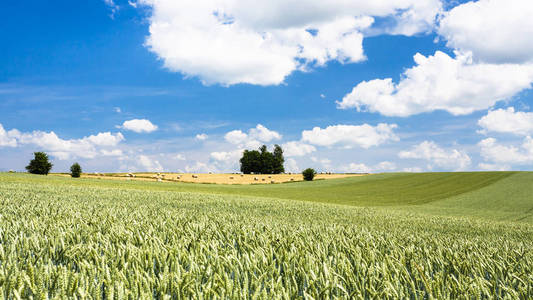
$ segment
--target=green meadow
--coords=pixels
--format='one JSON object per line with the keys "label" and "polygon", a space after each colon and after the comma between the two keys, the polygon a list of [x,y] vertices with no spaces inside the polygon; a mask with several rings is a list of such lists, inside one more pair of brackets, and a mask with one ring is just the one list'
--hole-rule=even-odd
{"label": "green meadow", "polygon": [[120,299],[251,298],[255,299],[392,298],[428,299],[483,298],[533,298],[533,172],[471,172],[461,173],[380,174],[349,178],[265,185],[225,185],[78,179],[50,176],[0,173],[0,297],[8,299],[26,298],[41,299]]}

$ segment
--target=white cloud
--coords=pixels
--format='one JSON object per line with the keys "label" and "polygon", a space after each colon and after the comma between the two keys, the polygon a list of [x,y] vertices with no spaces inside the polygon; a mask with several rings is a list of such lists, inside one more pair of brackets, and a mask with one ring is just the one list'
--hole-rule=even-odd
{"label": "white cloud", "polygon": [[116,126],[119,128],[136,132],[136,133],[140,133],[144,132],[149,133],[157,130],[158,126],[151,123],[149,120],[145,119],[132,119],[134,120],[129,120],[124,122],[121,126]]}
{"label": "white cloud", "polygon": [[510,62],[516,63],[533,62],[533,13],[533,1],[529,0],[481,0],[476,2],[471,1],[458,6],[445,13],[437,32],[446,39],[448,46],[463,51],[472,51],[476,59],[487,62],[499,63]]}
{"label": "white cloud", "polygon": [[506,109],[500,109],[489,111],[487,115],[482,117],[477,124],[483,128],[482,133],[491,132],[508,133],[525,136],[533,133],[533,113],[529,112],[516,112],[512,106]]}
{"label": "white cloud", "polygon": [[340,168],[341,171],[347,173],[371,173],[375,172],[392,171],[397,169],[396,164],[392,162],[387,161],[383,161],[374,166],[369,166],[363,163],[351,163],[347,165]]}
{"label": "white cloud", "polygon": [[109,132],[105,132],[103,133],[99,133],[96,135],[92,135],[88,137],[86,137],[87,140],[93,144],[99,146],[115,146],[125,139],[123,135],[119,132],[115,134],[113,134]]}
{"label": "white cloud", "polygon": [[341,168],[342,171],[348,173],[370,173],[372,169],[363,163],[357,164],[359,163],[350,163],[348,166]]}
{"label": "white cloud", "polygon": [[48,132],[38,131],[28,132],[21,132],[15,129],[8,131],[0,124],[0,147],[15,147],[23,145],[32,145],[36,146],[42,150],[48,152],[53,156],[61,160],[68,159],[72,157],[89,158],[93,158],[100,155],[105,156],[118,156],[122,154],[121,150],[117,149],[112,149],[125,140],[124,136],[119,132],[115,134],[108,132],[99,133],[95,135],[91,135],[80,139],[70,139],[68,140],[58,137],[54,131]]}
{"label": "white cloud", "polygon": [[259,123],[255,128],[251,128],[249,131],[249,137],[255,139],[256,139],[262,142],[269,142],[273,140],[278,140],[282,137],[278,132],[270,130]]}
{"label": "white cloud", "polygon": [[138,163],[142,169],[142,171],[153,172],[161,172],[164,170],[158,160],[153,159],[146,155],[140,155],[136,158]]}
{"label": "white cloud", "polygon": [[423,169],[419,167],[408,167],[403,169],[403,172],[418,173],[423,172]]}
{"label": "white cloud", "polygon": [[478,166],[481,170],[490,171],[507,171],[511,169],[512,168],[508,165],[491,164],[485,163],[479,163]]}
{"label": "white cloud", "polygon": [[424,160],[430,163],[429,168],[433,168],[433,165],[444,169],[453,170],[465,170],[471,165],[471,159],[464,151],[460,151],[456,149],[444,150],[432,141],[425,141],[415,146],[410,151],[402,151],[399,153],[399,157],[405,159],[419,159]]}
{"label": "white cloud", "polygon": [[177,160],[185,161],[186,159],[186,158],[183,154],[179,154],[179,153],[173,156],[173,158]]}
{"label": "white cloud", "polygon": [[111,12],[111,13],[110,17],[113,19],[115,14],[120,8],[120,6],[115,3],[114,0],[104,0],[104,3],[110,8]]}
{"label": "white cloud", "polygon": [[398,83],[394,83],[391,78],[366,81],[360,83],[338,103],[338,108],[344,109],[355,108],[359,111],[377,112],[387,116],[405,116],[437,110],[444,110],[454,115],[464,115],[493,106],[497,101],[508,99],[523,90],[530,88],[533,80],[533,64],[524,65],[510,64],[495,64],[473,63],[472,56],[456,53],[455,59],[442,52],[436,51],[434,55],[426,57],[418,53],[413,57],[417,65],[406,70]]}
{"label": "white cloud", "polygon": [[397,167],[395,163],[387,161],[383,161],[379,163],[374,167],[374,170],[383,171],[393,171],[397,169]]}
{"label": "white cloud", "polygon": [[211,152],[210,157],[216,161],[227,162],[231,163],[238,162],[241,156],[243,151],[241,150],[234,150],[236,151],[232,151],[224,152],[226,151],[216,152]]}
{"label": "white cloud", "polygon": [[398,141],[399,139],[393,131],[398,126],[395,124],[389,124],[381,123],[376,126],[372,126],[367,124],[359,125],[339,125],[329,126],[323,129],[319,127],[315,127],[311,130],[306,130],[302,132],[302,141],[313,145],[324,146],[329,146],[338,145],[347,148],[358,146],[366,149],[375,146],[382,144],[389,141]]}
{"label": "white cloud", "polygon": [[195,139],[202,141],[206,140],[208,137],[208,135],[204,133],[200,133],[202,134],[197,134],[195,137]]}
{"label": "white cloud", "polygon": [[314,65],[320,66],[332,60],[348,63],[358,62],[365,59],[362,46],[363,36],[362,32],[370,27],[374,21],[373,17],[390,17],[395,25],[383,31],[391,33],[410,35],[427,31],[433,26],[436,14],[441,10],[441,3],[437,0],[420,1],[416,0],[368,1],[359,0],[355,1],[339,0],[326,1],[318,0],[301,1],[297,0],[248,1],[242,0],[171,1],[167,0],[142,0],[138,2],[150,7],[150,34],[145,42],[146,46],[160,58],[167,69],[181,73],[188,77],[197,76],[206,84],[219,83],[226,85],[245,83],[264,85],[281,84],[290,73],[296,70],[304,70]]}
{"label": "white cloud", "polygon": [[113,156],[122,157],[124,155],[123,151],[119,149],[116,149],[110,150],[103,149],[100,151],[101,155],[106,156]]}
{"label": "white cloud", "polygon": [[481,155],[485,160],[499,165],[504,164],[528,164],[533,163],[533,139],[527,135],[523,141],[522,145],[518,147],[512,145],[508,146],[500,144],[493,138],[488,138],[481,141],[477,144],[480,148]]}
{"label": "white cloud", "polygon": [[267,143],[273,140],[278,140],[282,138],[282,135],[275,131],[271,130],[260,124],[259,124],[254,128],[248,129],[248,133],[244,133],[243,131],[239,130],[234,130],[229,132],[225,134],[224,139],[228,142],[232,144],[236,145],[240,148],[254,149],[260,147],[263,143]]}
{"label": "white cloud", "polygon": [[117,113],[121,113],[122,112],[120,107],[114,107],[113,110]]}
{"label": "white cloud", "polygon": [[17,145],[17,137],[21,136],[20,135],[20,132],[18,130],[14,129],[7,131],[4,128],[2,124],[0,124],[0,147],[16,147]]}
{"label": "white cloud", "polygon": [[214,167],[202,162],[196,161],[194,165],[187,165],[185,168],[185,172],[190,173],[200,173],[217,172],[217,169]]}
{"label": "white cloud", "polygon": [[248,139],[248,135],[240,130],[234,130],[227,133],[226,133],[225,137],[224,137],[227,142],[234,144],[241,144],[243,143]]}
{"label": "white cloud", "polygon": [[297,141],[291,141],[286,143],[285,143],[281,146],[284,152],[284,156],[288,157],[299,156],[303,156],[311,153],[317,150],[316,149],[315,147],[311,145]]}
{"label": "white cloud", "polygon": [[285,171],[291,173],[297,173],[301,172],[301,169],[295,159],[291,158],[289,158],[285,160],[285,165],[284,163],[285,169]]}

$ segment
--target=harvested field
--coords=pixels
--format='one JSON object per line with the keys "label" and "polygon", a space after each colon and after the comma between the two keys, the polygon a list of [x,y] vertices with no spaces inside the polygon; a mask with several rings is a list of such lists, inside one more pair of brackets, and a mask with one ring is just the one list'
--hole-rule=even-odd
{"label": "harvested field", "polygon": [[[303,181],[303,177],[301,173],[295,174],[235,174],[229,173],[225,174],[215,173],[131,173],[104,173],[94,174],[86,173],[81,176],[85,178],[96,178],[122,180],[153,181],[158,181],[159,178],[162,181],[172,182],[176,181],[180,182],[201,183],[224,184],[267,184]],[[367,175],[365,174],[317,174],[314,180],[335,179]],[[62,176],[70,176],[67,174],[52,174]],[[128,176],[130,174],[135,176]]]}

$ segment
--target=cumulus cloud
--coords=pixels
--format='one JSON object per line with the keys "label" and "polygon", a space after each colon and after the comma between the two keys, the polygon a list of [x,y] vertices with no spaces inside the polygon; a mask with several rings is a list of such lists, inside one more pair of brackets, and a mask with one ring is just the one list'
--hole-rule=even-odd
{"label": "cumulus cloud", "polygon": [[263,85],[281,84],[290,73],[296,70],[305,70],[313,66],[320,66],[334,60],[344,63],[354,63],[365,59],[362,43],[364,36],[362,32],[369,29],[374,22],[374,17],[386,17],[392,20],[393,27],[382,30],[382,32],[411,35],[430,30],[441,7],[440,0],[367,1],[359,0],[354,1],[338,0],[327,1],[315,0],[304,1],[292,0],[253,1],[237,0],[178,1],[158,0],[142,0],[137,2],[150,7],[149,32],[145,45],[163,61],[165,68],[185,75],[199,77],[204,84],[219,83],[225,85],[244,83]]}
{"label": "cumulus cloud", "polygon": [[390,141],[397,141],[399,140],[398,136],[394,133],[394,129],[397,128],[397,124],[389,124],[381,123],[376,126],[372,126],[367,124],[359,125],[337,125],[329,126],[323,129],[319,127],[315,127],[311,130],[304,130],[302,133],[302,141],[313,145],[322,146],[331,146],[336,145],[348,148],[355,146],[367,149],[373,146],[377,146]]}
{"label": "cumulus cloud", "polygon": [[45,151],[49,152],[53,156],[61,160],[68,159],[72,157],[89,158],[93,158],[100,155],[105,156],[116,156],[121,154],[120,150],[114,148],[121,142],[125,140],[124,136],[119,132],[114,134],[109,132],[99,133],[95,135],[91,135],[80,139],[61,139],[54,131],[48,132],[39,131],[27,132],[21,132],[15,129],[6,132],[1,123],[0,125],[0,147],[16,147],[20,145],[34,145]]}
{"label": "cumulus cloud", "polygon": [[481,155],[485,160],[499,165],[506,164],[516,164],[520,165],[533,163],[533,140],[530,136],[526,136],[519,147],[512,145],[502,145],[494,138],[488,138],[481,141],[477,144],[480,148]]}
{"label": "cumulus cloud", "polygon": [[405,159],[418,159],[428,161],[430,170],[434,166],[450,170],[465,170],[470,166],[471,162],[470,156],[463,151],[455,149],[446,150],[440,147],[435,143],[431,141],[425,141],[415,146],[410,150],[406,151],[402,151],[399,153],[399,157]]}
{"label": "cumulus cloud", "polygon": [[142,171],[153,172],[161,172],[164,170],[162,166],[158,160],[153,159],[146,155],[139,155],[137,158],[138,165],[142,168]]}
{"label": "cumulus cloud", "polygon": [[285,160],[285,171],[291,173],[297,173],[301,172],[301,169],[295,159],[291,158],[289,158]]}
{"label": "cumulus cloud", "polygon": [[303,156],[311,153],[316,151],[315,147],[311,145],[297,141],[291,141],[281,145],[282,148],[284,152],[284,156],[288,157],[299,156]]}
{"label": "cumulus cloud", "polygon": [[479,1],[471,1],[457,6],[445,13],[440,22],[438,33],[447,40],[447,46],[466,52],[470,51],[474,53],[475,58],[485,62],[500,63],[518,63],[533,62],[533,23],[533,1],[527,0],[481,0]]}
{"label": "cumulus cloud", "polygon": [[149,133],[157,130],[158,126],[151,123],[149,120],[145,119],[132,119],[134,120],[129,120],[124,122],[121,126],[116,126],[119,128],[136,132],[137,133]]}
{"label": "cumulus cloud", "polygon": [[525,112],[515,111],[513,107],[510,107],[506,109],[500,109],[489,111],[487,115],[482,117],[477,124],[483,128],[481,132],[484,133],[490,132],[507,133],[525,136],[533,133],[533,113],[529,112]]}
{"label": "cumulus cloud", "polygon": [[373,166],[369,166],[363,163],[351,163],[347,165],[340,168],[341,171],[347,173],[368,173],[383,172],[396,170],[396,164],[392,162],[387,161],[383,161]]}
{"label": "cumulus cloud", "polygon": [[4,128],[2,124],[0,124],[0,147],[16,147],[17,145],[17,137],[21,136],[20,135],[20,132],[18,130],[14,129],[7,131]]}
{"label": "cumulus cloud", "polygon": [[217,169],[213,166],[211,166],[207,164],[202,162],[197,161],[192,165],[187,165],[185,168],[185,172],[190,173],[200,173],[217,172]]}
{"label": "cumulus cloud", "polygon": [[232,144],[237,145],[241,148],[256,148],[260,147],[262,143],[266,143],[270,142],[274,140],[280,140],[283,136],[276,131],[270,130],[259,123],[255,128],[248,129],[248,134],[240,130],[234,130],[227,133],[224,137],[226,141]]}
{"label": "cumulus cloud", "polygon": [[436,51],[434,55],[426,57],[418,53],[414,57],[416,66],[406,70],[398,83],[394,83],[391,78],[366,81],[360,83],[338,103],[338,108],[343,109],[355,108],[359,111],[379,112],[381,115],[406,117],[415,114],[437,110],[444,110],[454,115],[464,115],[493,106],[497,101],[508,99],[524,89],[530,88],[533,81],[533,64],[522,65],[514,64],[496,64],[474,63],[470,55],[456,53],[455,59],[440,51]]}
{"label": "cumulus cloud", "polygon": [[242,155],[243,150],[234,150],[236,151],[231,151],[211,152],[210,157],[212,159],[216,161],[227,162],[235,162],[239,160]]}
{"label": "cumulus cloud", "polygon": [[206,140],[208,137],[208,135],[204,133],[200,133],[202,134],[197,134],[195,137],[195,139],[202,141]]}

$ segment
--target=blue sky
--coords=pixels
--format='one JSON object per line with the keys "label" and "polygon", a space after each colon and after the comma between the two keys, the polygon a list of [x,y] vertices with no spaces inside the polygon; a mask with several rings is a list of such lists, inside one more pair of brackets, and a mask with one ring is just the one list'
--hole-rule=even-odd
{"label": "blue sky", "polygon": [[533,5],[527,0],[460,2],[385,1],[379,4],[368,4],[363,1],[272,1],[252,8],[244,1],[206,1],[200,5],[190,1],[145,0],[136,2],[96,1],[9,2],[0,4],[0,26],[3,36],[0,66],[0,170],[23,170],[34,151],[48,151],[55,165],[53,171],[65,171],[77,160],[87,172],[148,171],[227,172],[238,171],[238,159],[242,150],[277,143],[285,147],[288,171],[312,167],[322,171],[355,172],[489,170],[530,170],[533,164],[533,115],[530,111],[533,95],[530,88],[533,81],[533,24],[528,16],[533,12]]}

